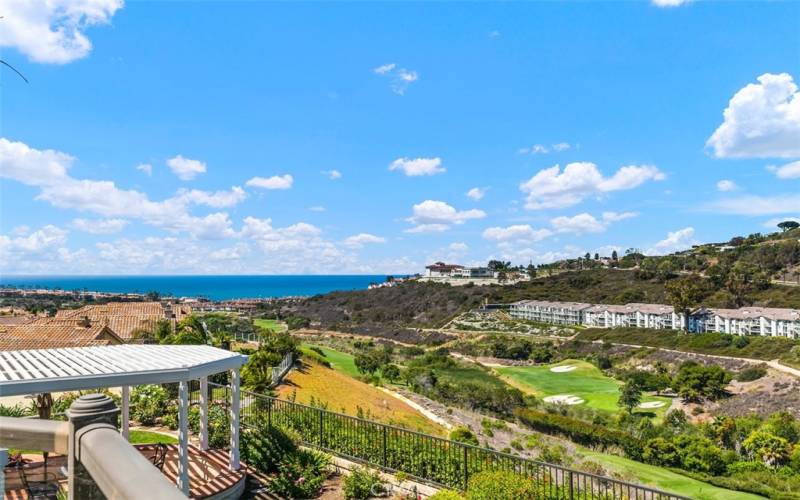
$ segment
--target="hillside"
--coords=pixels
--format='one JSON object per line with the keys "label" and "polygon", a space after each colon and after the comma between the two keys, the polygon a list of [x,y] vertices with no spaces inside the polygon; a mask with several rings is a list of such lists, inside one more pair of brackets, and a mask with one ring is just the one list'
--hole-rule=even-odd
{"label": "hillside", "polygon": [[[439,328],[456,315],[479,306],[485,301],[492,303],[507,303],[524,299],[538,299],[618,304],[634,302],[668,303],[664,283],[680,275],[672,275],[668,277],[649,276],[638,269],[629,270],[600,268],[562,273],[508,286],[466,286],[454,287],[442,284],[411,282],[394,287],[350,292],[337,292],[313,297],[294,304],[284,306],[279,313],[284,316],[296,316],[308,319],[313,325],[324,328],[420,342],[418,333],[406,330],[410,328]],[[744,303],[764,306],[800,308],[800,287],[765,283],[759,286],[753,285],[747,290]],[[735,306],[726,287],[717,287],[712,278],[702,278],[707,286],[702,305],[716,307],[731,307]],[[429,337],[429,341],[442,340]]]}

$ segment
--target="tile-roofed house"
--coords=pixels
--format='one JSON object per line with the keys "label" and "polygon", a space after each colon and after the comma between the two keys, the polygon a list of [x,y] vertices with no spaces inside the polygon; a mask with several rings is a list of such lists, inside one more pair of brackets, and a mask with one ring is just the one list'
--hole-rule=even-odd
{"label": "tile-roofed house", "polygon": [[106,325],[98,323],[86,325],[79,321],[73,321],[69,323],[58,323],[34,322],[29,324],[4,327],[0,332],[0,351],[32,349],[44,349],[74,347],[81,347],[97,345],[113,345],[122,344],[123,340]]}
{"label": "tile-roofed house", "polygon": [[192,311],[189,305],[155,302],[112,302],[107,304],[95,305],[89,305],[73,310],[59,310],[54,319],[72,319],[87,318],[93,322],[100,322],[106,324],[120,337],[127,342],[138,341],[141,332],[152,332],[159,320],[167,320],[174,324],[189,315]]}

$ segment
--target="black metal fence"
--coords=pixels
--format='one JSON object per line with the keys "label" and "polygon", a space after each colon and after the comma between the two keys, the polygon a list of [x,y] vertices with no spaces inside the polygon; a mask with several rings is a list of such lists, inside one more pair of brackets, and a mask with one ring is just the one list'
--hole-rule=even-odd
{"label": "black metal fence", "polygon": [[[471,476],[482,471],[509,471],[532,478],[537,486],[536,498],[544,500],[599,499],[675,500],[685,497],[630,483],[445,439],[398,427],[241,390],[240,421],[245,432],[257,432],[261,428],[272,426],[294,430],[300,435],[304,445],[391,472],[402,472],[415,479],[438,486],[464,490]],[[209,383],[210,398],[218,403],[228,404],[231,392],[227,386]]]}

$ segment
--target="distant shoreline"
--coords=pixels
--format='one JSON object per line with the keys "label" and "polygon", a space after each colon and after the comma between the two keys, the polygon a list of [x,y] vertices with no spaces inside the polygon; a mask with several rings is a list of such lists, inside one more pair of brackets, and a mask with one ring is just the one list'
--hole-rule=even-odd
{"label": "distant shoreline", "polygon": [[145,298],[149,293],[156,292],[161,298],[218,301],[263,301],[305,297],[339,291],[366,290],[371,284],[384,282],[388,275],[132,275],[125,276],[107,275],[100,276],[92,275],[2,275],[0,279],[0,291],[27,291],[40,290],[42,294],[49,293],[68,295],[77,293],[106,298],[117,297],[132,299]]}

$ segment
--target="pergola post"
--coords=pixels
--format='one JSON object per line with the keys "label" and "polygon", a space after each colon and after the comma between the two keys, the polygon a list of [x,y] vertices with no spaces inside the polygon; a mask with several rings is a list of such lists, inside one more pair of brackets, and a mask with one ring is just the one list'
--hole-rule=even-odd
{"label": "pergola post", "polygon": [[127,441],[129,438],[130,416],[130,386],[122,386],[121,391],[121,434]]}
{"label": "pergola post", "polygon": [[230,422],[230,470],[234,471],[238,471],[240,467],[239,440],[240,396],[240,372],[238,367],[231,370],[231,389]]}
{"label": "pergola post", "polygon": [[209,444],[208,410],[208,378],[203,376],[200,380],[200,449],[204,451],[209,449]]}
{"label": "pergola post", "polygon": [[179,413],[178,417],[179,429],[179,433],[178,437],[179,441],[179,453],[177,485],[180,490],[187,496],[189,495],[189,479],[188,456],[188,407],[189,403],[188,392],[188,381],[179,381]]}

